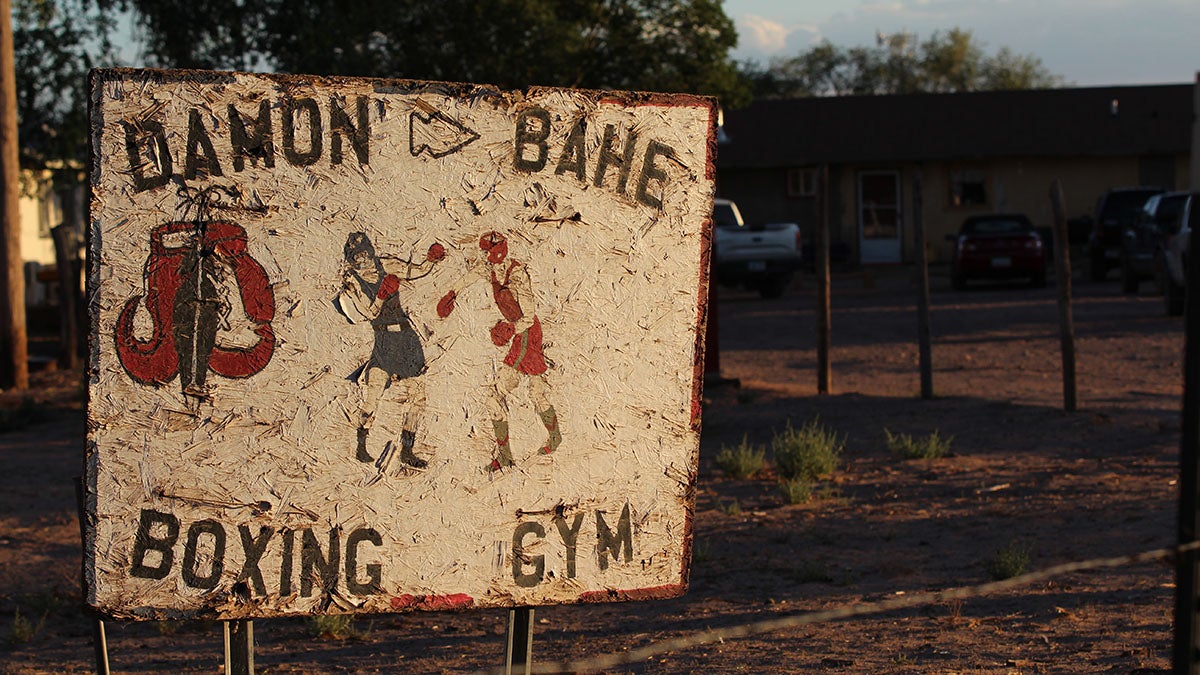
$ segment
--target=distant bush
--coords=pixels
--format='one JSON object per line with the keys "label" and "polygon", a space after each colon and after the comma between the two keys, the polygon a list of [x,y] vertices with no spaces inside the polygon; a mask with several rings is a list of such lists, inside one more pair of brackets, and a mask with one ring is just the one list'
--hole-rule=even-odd
{"label": "distant bush", "polygon": [[16,645],[32,641],[42,630],[45,624],[47,616],[44,613],[39,620],[35,621],[21,614],[20,608],[16,608],[13,619],[8,631],[7,640],[10,645]]}
{"label": "distant bush", "polygon": [[894,457],[901,459],[934,459],[943,457],[948,454],[953,437],[941,437],[938,431],[934,430],[930,435],[924,438],[915,438],[907,434],[900,434],[894,435],[885,428],[887,447]]}
{"label": "distant bush", "polygon": [[0,432],[5,432],[18,430],[45,420],[47,415],[43,407],[36,403],[32,398],[24,397],[16,407],[11,409],[0,408]]}
{"label": "distant bush", "polygon": [[771,443],[773,460],[780,478],[784,480],[801,479],[813,481],[830,474],[837,469],[844,446],[844,439],[821,425],[819,418],[814,418],[799,429],[795,429],[789,421],[786,429],[773,437]]}
{"label": "distant bush", "polygon": [[740,444],[734,448],[722,447],[716,458],[716,464],[723,472],[732,477],[741,479],[751,477],[763,469],[765,465],[765,449],[749,443],[748,438],[744,436]]}
{"label": "distant bush", "polygon": [[1027,570],[1030,559],[1030,551],[1028,547],[1018,542],[1014,541],[994,553],[985,563],[988,574],[993,580],[1000,581],[1023,575]]}

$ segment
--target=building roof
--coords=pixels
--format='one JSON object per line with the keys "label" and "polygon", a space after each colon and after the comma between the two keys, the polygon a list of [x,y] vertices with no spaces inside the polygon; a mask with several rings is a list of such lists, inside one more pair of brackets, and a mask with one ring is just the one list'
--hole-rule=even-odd
{"label": "building roof", "polygon": [[939,94],[827,97],[758,101],[743,109],[725,111],[724,137],[718,148],[719,168],[767,168],[804,166],[824,163],[903,162],[1004,157],[1091,157],[1141,155],[1185,155],[1190,152],[1193,90],[1192,84],[1054,89]]}

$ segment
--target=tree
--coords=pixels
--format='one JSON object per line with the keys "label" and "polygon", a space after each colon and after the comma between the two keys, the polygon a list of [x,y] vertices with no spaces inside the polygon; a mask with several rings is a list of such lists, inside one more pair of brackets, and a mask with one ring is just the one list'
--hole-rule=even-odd
{"label": "tree", "polygon": [[842,48],[825,41],[793,57],[773,59],[765,69],[755,65],[743,66],[742,72],[757,97],[769,98],[916,93],[921,92],[944,93],[1005,89],[1044,88],[1062,86],[1062,78],[1050,73],[1035,56],[1015,54],[1005,46],[993,56],[987,56],[970,31],[954,28],[944,33],[936,32],[923,43],[912,33],[877,34],[875,46]]}
{"label": "tree", "polygon": [[[15,0],[12,9],[15,61],[17,77],[17,107],[21,165],[26,177],[52,172],[59,183],[79,182],[87,159],[87,72],[93,66],[111,62],[112,44],[107,40],[112,24],[111,13],[89,0]],[[38,185],[26,179],[25,192],[33,193]]]}
{"label": "tree", "polygon": [[748,91],[728,53],[736,44],[736,30],[717,0],[586,0],[566,3],[555,0],[358,0],[352,4],[333,0],[121,0],[122,6],[132,10],[146,35],[144,47],[152,64],[173,67],[234,68],[261,66],[285,72],[476,82],[512,89],[536,85],[687,92],[716,95],[732,102],[745,102]]}

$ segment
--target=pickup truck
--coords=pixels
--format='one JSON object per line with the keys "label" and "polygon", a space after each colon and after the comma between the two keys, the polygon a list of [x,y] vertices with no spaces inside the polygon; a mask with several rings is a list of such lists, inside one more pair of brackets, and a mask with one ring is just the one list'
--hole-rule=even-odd
{"label": "pickup truck", "polygon": [[725,286],[739,286],[757,291],[764,298],[778,298],[784,293],[800,266],[802,246],[799,226],[794,223],[779,223],[753,226],[746,225],[736,204],[730,200],[718,198],[714,202],[716,281]]}

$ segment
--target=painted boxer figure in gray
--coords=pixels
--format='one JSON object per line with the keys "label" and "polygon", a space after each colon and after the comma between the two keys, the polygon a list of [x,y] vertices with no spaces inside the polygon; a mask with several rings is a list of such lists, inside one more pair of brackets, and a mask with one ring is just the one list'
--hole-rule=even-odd
{"label": "painted boxer figure in gray", "polygon": [[[362,394],[356,453],[357,460],[364,462],[375,461],[366,448],[379,401],[387,388],[396,391],[403,409],[399,459],[406,466],[421,469],[428,464],[414,453],[417,425],[424,409],[426,399],[422,375],[426,368],[426,359],[419,335],[401,301],[400,284],[426,276],[444,256],[444,248],[439,244],[432,245],[423,261],[396,260],[399,264],[395,271],[388,271],[365,232],[354,232],[348,236],[344,249],[345,272],[343,288],[337,299],[338,308],[352,323],[369,322],[374,332],[373,348],[369,358],[357,375]],[[377,463],[383,470],[393,448],[390,440]]]}

